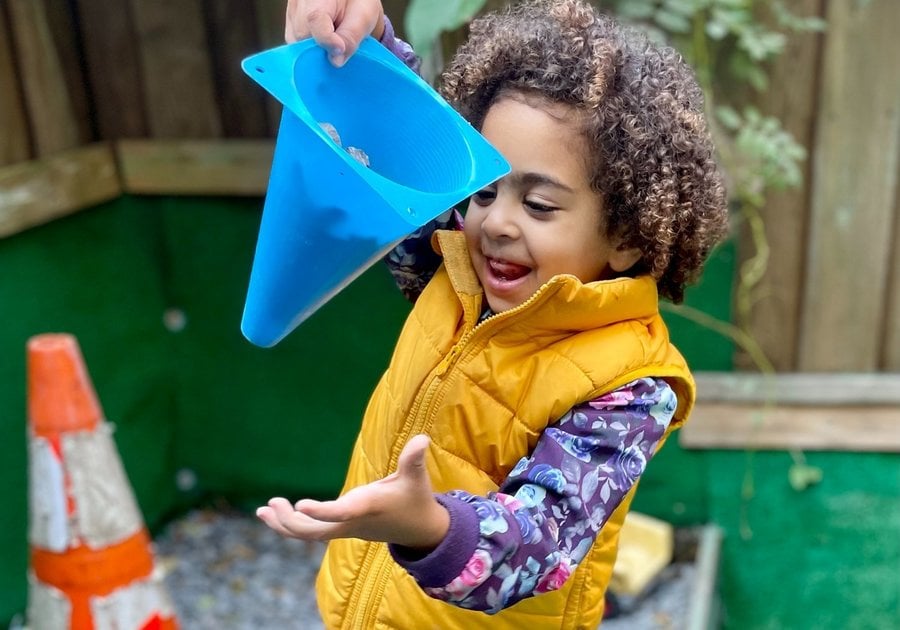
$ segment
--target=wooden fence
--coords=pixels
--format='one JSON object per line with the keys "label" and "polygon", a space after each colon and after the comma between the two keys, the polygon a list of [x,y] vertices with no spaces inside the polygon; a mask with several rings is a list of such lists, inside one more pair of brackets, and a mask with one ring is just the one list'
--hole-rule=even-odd
{"label": "wooden fence", "polygon": [[[239,70],[240,58],[283,41],[283,0],[0,0],[0,237],[126,192],[145,194],[262,194],[279,108]],[[825,17],[828,32],[794,37],[773,72],[772,86],[762,102],[809,149],[804,188],[773,195],[763,212],[771,248],[767,274],[749,323],[753,334],[779,371],[900,372],[900,196],[898,192],[900,136],[900,39],[892,32],[900,22],[900,3],[895,0],[798,0],[791,6],[796,13]],[[388,1],[388,14],[401,16],[404,0]]]}

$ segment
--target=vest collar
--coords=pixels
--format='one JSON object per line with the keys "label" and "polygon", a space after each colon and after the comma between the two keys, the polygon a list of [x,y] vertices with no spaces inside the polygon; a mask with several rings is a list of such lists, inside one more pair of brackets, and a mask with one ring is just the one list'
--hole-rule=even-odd
{"label": "vest collar", "polygon": [[[594,329],[629,320],[644,320],[658,316],[658,296],[655,280],[647,275],[634,278],[623,278],[585,283],[571,275],[559,275],[553,277],[522,305],[496,315],[491,320],[510,320],[535,332],[570,332]],[[471,263],[464,234],[459,231],[437,230],[433,239],[433,247],[442,256],[452,286],[464,309],[464,318],[467,323],[477,321],[483,298],[483,291]]]}

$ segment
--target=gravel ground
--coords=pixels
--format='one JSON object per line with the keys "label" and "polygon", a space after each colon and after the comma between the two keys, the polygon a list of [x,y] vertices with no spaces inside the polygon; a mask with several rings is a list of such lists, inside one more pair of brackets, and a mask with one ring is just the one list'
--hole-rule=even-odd
{"label": "gravel ground", "polygon": [[[156,540],[157,560],[166,572],[166,582],[183,630],[254,630],[283,629],[322,630],[323,626],[316,610],[313,587],[315,576],[324,549],[324,545],[280,538],[253,516],[232,512],[203,510],[192,512],[168,525]],[[631,613],[603,622],[603,630],[678,630],[684,627],[684,618],[692,582],[693,568],[691,564],[673,564],[658,588]]]}

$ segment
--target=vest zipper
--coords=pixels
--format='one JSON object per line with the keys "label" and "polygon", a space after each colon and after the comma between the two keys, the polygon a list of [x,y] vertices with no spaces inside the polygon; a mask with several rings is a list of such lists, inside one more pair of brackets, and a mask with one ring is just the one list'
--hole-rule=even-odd
{"label": "vest zipper", "polygon": [[[507,319],[543,300],[551,294],[550,287],[560,285],[552,279],[523,303],[511,309],[490,316],[465,333],[433,371],[421,397],[417,400],[410,411],[409,416],[415,419],[398,437],[388,465],[388,471],[395,471],[402,446],[408,442],[410,436],[420,433],[430,423],[434,410],[434,402],[446,375],[464,353],[474,335],[489,325],[494,325],[496,321]],[[385,566],[389,558],[388,554],[378,558],[379,547],[376,543],[369,543],[362,563],[361,574],[371,573],[377,580],[376,587],[369,589],[357,579],[350,597],[345,622],[352,621],[351,629],[366,627],[366,621],[371,620],[376,605],[382,598],[390,577],[390,568]],[[425,409],[424,413],[420,414],[419,409]],[[343,627],[349,628],[344,622]]]}
{"label": "vest zipper", "polygon": [[439,363],[435,373],[436,377],[443,377],[463,354],[463,350],[470,342],[474,335],[483,330],[485,326],[490,325],[499,320],[507,319],[529,308],[546,297],[550,295],[550,288],[559,284],[551,279],[524,302],[506,311],[493,314],[478,323],[453,346],[447,356]]}

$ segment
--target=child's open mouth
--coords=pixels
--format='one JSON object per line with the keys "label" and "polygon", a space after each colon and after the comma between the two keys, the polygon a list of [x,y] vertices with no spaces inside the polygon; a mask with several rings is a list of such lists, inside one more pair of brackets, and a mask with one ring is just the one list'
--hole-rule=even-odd
{"label": "child's open mouth", "polygon": [[487,261],[489,270],[493,278],[501,282],[513,282],[525,276],[531,271],[531,267],[496,259],[488,258]]}

